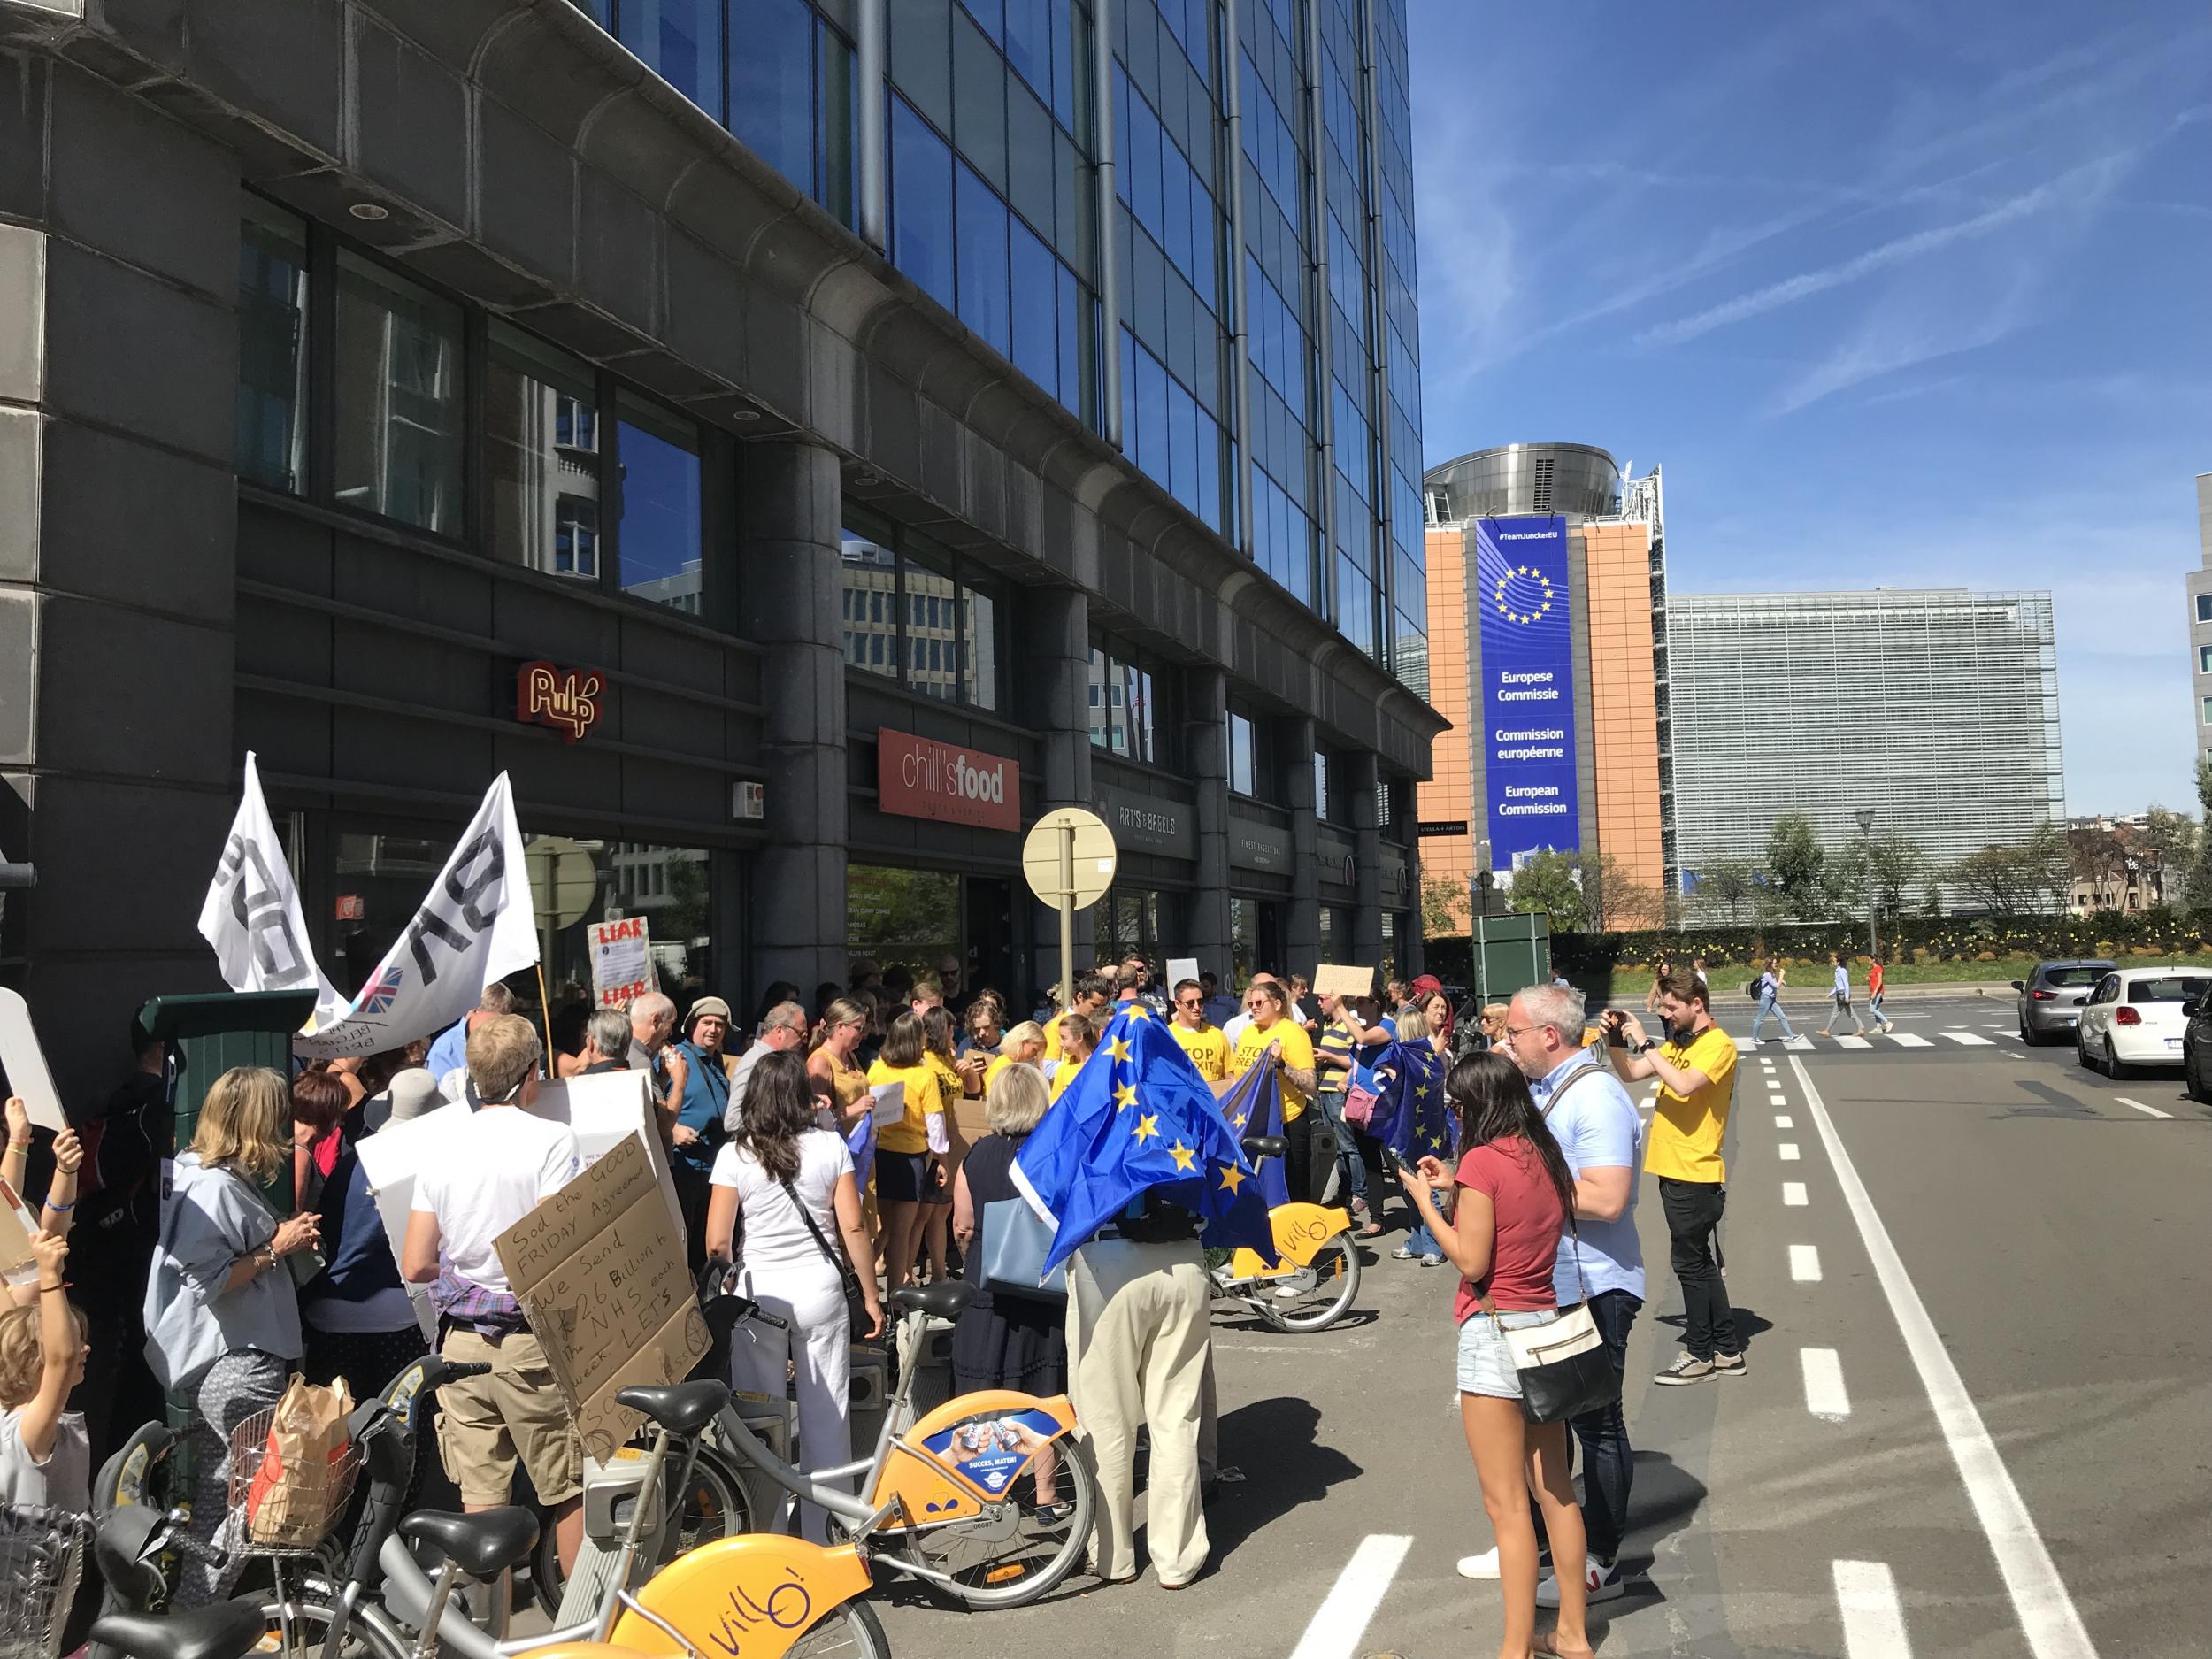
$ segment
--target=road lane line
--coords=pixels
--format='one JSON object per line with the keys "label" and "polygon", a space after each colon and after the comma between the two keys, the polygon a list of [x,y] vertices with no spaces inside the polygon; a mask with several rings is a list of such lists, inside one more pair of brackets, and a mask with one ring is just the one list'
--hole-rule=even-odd
{"label": "road lane line", "polygon": [[1793,1119],[1790,1115],[1778,1114],[1774,1118],[1774,1126],[1778,1129],[1786,1130],[1793,1129]]}
{"label": "road lane line", "polygon": [[1778,1156],[1783,1161],[1798,1161],[1800,1157],[1800,1149],[1795,1142],[1782,1142],[1778,1144]]}
{"label": "road lane line", "polygon": [[1809,1202],[1807,1185],[1801,1182],[1785,1182],[1783,1186],[1783,1202],[1786,1207],[1806,1207]]}
{"label": "road lane line", "polygon": [[1947,1040],[1964,1046],[1995,1046],[1989,1039],[1974,1033],[1963,1030],[1947,1030],[1939,1033]]}
{"label": "road lane line", "polygon": [[1847,1659],[1911,1659],[1901,1601],[1892,1571],[1885,1563],[1839,1560],[1832,1563],[1833,1583],[1843,1628]]}
{"label": "road lane line", "polygon": [[1851,1407],[1844,1382],[1838,1351],[1832,1348],[1804,1348],[1800,1350],[1801,1372],[1807,1408],[1811,1414],[1826,1420],[1840,1422],[1850,1416]]}
{"label": "road lane line", "polygon": [[1806,1068],[1793,1062],[1807,1102],[1904,1340],[2017,1613],[2031,1651],[2039,1659],[2095,1659],[2096,1651],[2030,1513],[1902,1263]]}
{"label": "road lane line", "polygon": [[2170,1119],[2172,1114],[2126,1097],[2114,1097],[2116,1102],[2131,1108],[2154,1118]]}
{"label": "road lane line", "polygon": [[1823,1277],[1817,1247],[1810,1245],[1791,1245],[1789,1248],[1791,1276],[1794,1282],[1821,1282]]}
{"label": "road lane line", "polygon": [[1363,1538],[1305,1630],[1290,1659],[1350,1659],[1414,1541],[1407,1535],[1372,1534]]}
{"label": "road lane line", "polygon": [[1933,1046],[1929,1038],[1910,1033],[1898,1033],[1890,1034],[1890,1041],[1901,1047],[1913,1048],[1926,1048]]}

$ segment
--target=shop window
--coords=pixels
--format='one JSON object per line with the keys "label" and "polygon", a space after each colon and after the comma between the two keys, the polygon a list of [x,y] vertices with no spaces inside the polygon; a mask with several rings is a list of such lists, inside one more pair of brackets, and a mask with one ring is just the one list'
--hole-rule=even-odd
{"label": "shop window", "polygon": [[896,559],[891,549],[848,529],[841,541],[841,581],[856,620],[865,624],[850,634],[848,660],[851,665],[895,680],[899,676],[895,655],[887,667],[885,649],[885,603],[887,595],[894,606],[894,618],[888,628],[895,649]]}
{"label": "shop window", "polygon": [[505,561],[595,583],[598,574],[599,422],[590,368],[500,322],[491,325],[485,401],[485,462],[491,552]]}
{"label": "shop window", "polygon": [[[1331,816],[1331,802],[1329,784],[1329,757],[1325,750],[1317,749],[1314,756],[1313,796],[1315,815],[1317,819],[1327,820]],[[1333,960],[1325,956],[1323,960]]]}
{"label": "shop window", "polygon": [[236,397],[236,465],[240,476],[268,488],[296,494],[305,492],[309,311],[306,236],[303,224],[292,217],[249,197],[242,234],[238,286],[240,367]]}
{"label": "shop window", "polygon": [[1226,716],[1228,762],[1228,786],[1232,792],[1249,796],[1256,796],[1258,778],[1256,764],[1256,733],[1254,723],[1246,715],[1232,710]]}
{"label": "shop window", "polygon": [[962,696],[972,707],[995,711],[999,705],[1000,667],[997,650],[999,603],[989,591],[964,586],[961,590],[961,663]]}
{"label": "shop window", "polygon": [[1172,726],[1168,712],[1157,706],[1162,689],[1172,683],[1171,672],[1156,659],[1118,641],[1094,641],[1090,653],[1088,693],[1092,742],[1109,752],[1148,764],[1171,764],[1168,736]]}
{"label": "shop window", "polygon": [[696,432],[691,426],[626,391],[618,395],[618,460],[620,472],[618,558],[620,584],[625,592],[697,615],[702,598],[702,473]]}
{"label": "shop window", "polygon": [[1000,602],[996,587],[979,584],[974,571],[952,551],[854,507],[848,516],[863,523],[844,529],[842,577],[851,616],[865,615],[872,626],[849,639],[847,656],[852,664],[902,682],[908,689],[943,701],[995,711],[1001,706]]}
{"label": "shop window", "polygon": [[960,878],[956,874],[854,864],[847,868],[848,951],[850,958],[872,960],[879,969],[902,964],[912,972],[933,971],[948,956],[958,959],[961,954]]}
{"label": "shop window", "polygon": [[461,311],[458,307],[342,248],[336,260],[334,490],[337,502],[436,534],[457,536],[461,532],[463,446]]}

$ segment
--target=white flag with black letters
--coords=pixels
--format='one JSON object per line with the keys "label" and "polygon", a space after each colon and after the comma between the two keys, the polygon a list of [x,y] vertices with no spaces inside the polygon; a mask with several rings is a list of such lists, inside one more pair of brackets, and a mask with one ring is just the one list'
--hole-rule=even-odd
{"label": "white flag with black letters", "polygon": [[296,1035],[294,1052],[311,1059],[380,1053],[442,1031],[480,1003],[485,986],[538,962],[539,951],[534,902],[508,777],[503,772],[495,780],[417,912],[342,1018]]}
{"label": "white flag with black letters", "polygon": [[327,980],[313,957],[297,892],[262,792],[254,753],[245,757],[243,795],[198,919],[198,930],[214,949],[222,978],[233,991],[314,990],[318,1019],[334,1018],[347,1001]]}

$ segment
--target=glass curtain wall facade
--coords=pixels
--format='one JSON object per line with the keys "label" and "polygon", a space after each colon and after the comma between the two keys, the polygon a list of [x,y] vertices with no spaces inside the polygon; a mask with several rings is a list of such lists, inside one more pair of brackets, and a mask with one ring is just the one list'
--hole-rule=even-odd
{"label": "glass curtain wall facade", "polygon": [[1856,810],[1873,809],[1875,837],[1908,836],[1939,870],[1989,844],[2022,841],[2043,823],[2063,820],[2064,799],[2052,602],[2049,593],[1879,590],[1863,594],[1672,595],[1667,626],[1677,841],[1685,895],[1694,899],[1697,872],[1725,858],[1761,863],[1775,818],[1788,810],[1809,813],[1824,845],[1839,849],[1859,840]]}
{"label": "glass curtain wall facade", "polygon": [[[1419,486],[1421,447],[1406,0],[1113,0],[1110,7],[1114,273],[1102,271],[1097,171],[1106,134],[1093,106],[1099,31],[1087,0],[887,0],[887,252],[900,269],[1081,421],[1110,432],[1103,353],[1118,359],[1120,444],[1130,459],[1196,517],[1419,695],[1427,695],[1426,596]],[[859,169],[856,5],[841,0],[583,0],[582,7],[657,73],[844,222],[856,226]],[[1239,334],[1250,367],[1239,387]]]}

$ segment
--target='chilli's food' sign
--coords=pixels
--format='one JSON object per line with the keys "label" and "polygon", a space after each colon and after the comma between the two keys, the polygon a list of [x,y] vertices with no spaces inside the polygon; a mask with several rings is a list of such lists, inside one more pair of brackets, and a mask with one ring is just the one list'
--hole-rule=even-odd
{"label": "'chilli's food' sign", "polygon": [[1008,831],[1020,828],[1019,771],[1017,761],[885,728],[879,734],[878,786],[880,809],[886,812]]}

